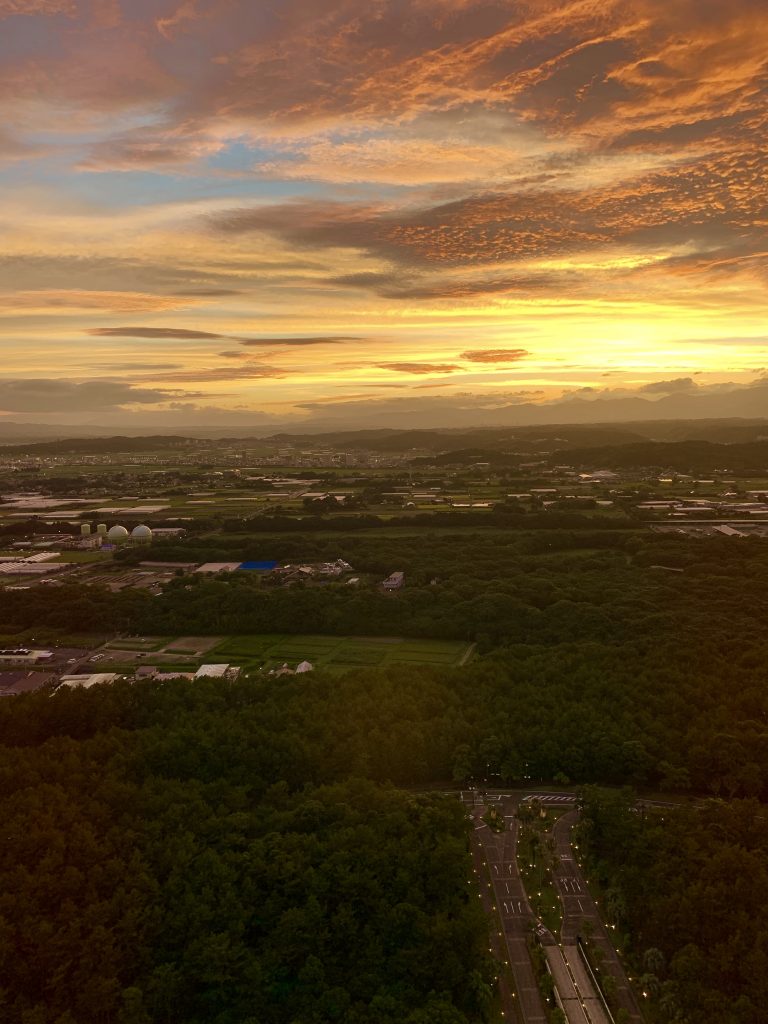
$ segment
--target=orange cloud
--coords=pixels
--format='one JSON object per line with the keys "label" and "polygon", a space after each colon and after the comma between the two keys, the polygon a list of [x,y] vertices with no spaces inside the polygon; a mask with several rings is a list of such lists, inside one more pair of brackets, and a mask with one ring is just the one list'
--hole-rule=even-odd
{"label": "orange cloud", "polygon": [[0,0],[0,17],[5,17],[13,15],[54,15],[63,14],[73,17],[77,12],[77,0]]}
{"label": "orange cloud", "polygon": [[0,294],[0,309],[13,310],[24,310],[46,312],[52,309],[62,312],[69,310],[101,310],[113,312],[138,312],[180,309],[199,304],[200,300],[148,293],[71,290],[49,290],[42,289],[33,291],[21,291],[10,294]]}
{"label": "orange cloud", "polygon": [[85,333],[97,337],[122,337],[146,339],[160,339],[199,340],[204,339],[221,340],[226,339],[226,335],[197,330],[173,327],[169,328],[156,328],[139,326],[133,327],[109,327],[88,329]]}
{"label": "orange cloud", "polygon": [[[7,229],[0,267],[0,306],[9,335],[8,373],[25,374],[24,359],[46,359],[57,347],[68,366],[86,366],[96,338],[150,338],[158,351],[188,341],[228,348],[272,346],[282,355],[257,351],[257,359],[303,363],[284,390],[283,404],[305,398],[320,377],[350,371],[357,389],[380,376],[404,389],[407,374],[442,377],[469,370],[497,390],[501,371],[519,358],[511,343],[531,348],[542,361],[565,358],[582,385],[617,365],[656,366],[663,379],[686,378],[698,369],[673,339],[761,333],[766,311],[765,183],[768,177],[765,59],[768,31],[763,0],[531,0],[510,4],[492,0],[284,0],[271,6],[242,0],[160,0],[132,5],[114,0],[0,0],[4,45],[0,68],[0,108],[7,128],[0,138],[0,156],[8,165],[1,218]],[[716,339],[699,359],[709,366],[758,366],[757,346],[715,354]],[[208,373],[223,384],[261,372],[249,362],[243,368],[176,371]],[[349,341],[356,365],[329,365],[326,346]],[[39,348],[20,351],[19,330]],[[46,193],[31,190],[43,169]],[[473,348],[454,357],[470,336]]]}
{"label": "orange cloud", "polygon": [[386,363],[376,364],[381,369],[411,374],[421,374],[450,373],[455,372],[461,369],[459,365],[452,364],[417,362],[392,362]]}
{"label": "orange cloud", "polygon": [[461,353],[461,358],[471,362],[482,363],[503,363],[519,361],[530,354],[526,349],[492,349],[488,350],[472,350]]}

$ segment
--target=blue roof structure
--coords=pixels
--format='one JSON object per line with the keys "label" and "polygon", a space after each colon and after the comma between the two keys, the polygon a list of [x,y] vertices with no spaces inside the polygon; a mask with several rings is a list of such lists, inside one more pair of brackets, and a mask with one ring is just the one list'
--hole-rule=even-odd
{"label": "blue roof structure", "polygon": [[239,569],[243,570],[260,571],[273,571],[278,565],[277,561],[247,561],[240,564]]}

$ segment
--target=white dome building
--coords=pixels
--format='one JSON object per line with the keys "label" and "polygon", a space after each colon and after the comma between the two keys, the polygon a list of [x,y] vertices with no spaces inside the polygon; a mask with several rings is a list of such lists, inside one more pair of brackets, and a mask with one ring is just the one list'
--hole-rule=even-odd
{"label": "white dome building", "polygon": [[123,525],[114,525],[107,531],[107,538],[110,543],[115,544],[121,544],[129,538],[129,532]]}
{"label": "white dome building", "polygon": [[131,532],[131,540],[135,543],[145,544],[152,542],[153,534],[151,528],[144,524],[136,526]]}

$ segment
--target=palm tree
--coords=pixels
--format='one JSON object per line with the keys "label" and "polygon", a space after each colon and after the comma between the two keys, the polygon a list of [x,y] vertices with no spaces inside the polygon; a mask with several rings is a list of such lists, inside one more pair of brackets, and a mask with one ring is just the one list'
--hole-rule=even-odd
{"label": "palm tree", "polygon": [[665,958],[663,952],[654,946],[645,951],[643,957],[643,961],[646,971],[660,977],[664,973],[665,965]]}
{"label": "palm tree", "polygon": [[643,992],[654,998],[658,996],[661,990],[661,984],[657,976],[652,973],[644,973],[639,979],[639,984]]}
{"label": "palm tree", "polygon": [[619,923],[626,915],[626,904],[623,893],[619,890],[615,888],[611,888],[606,891],[605,900],[606,913],[609,919],[612,923]]}

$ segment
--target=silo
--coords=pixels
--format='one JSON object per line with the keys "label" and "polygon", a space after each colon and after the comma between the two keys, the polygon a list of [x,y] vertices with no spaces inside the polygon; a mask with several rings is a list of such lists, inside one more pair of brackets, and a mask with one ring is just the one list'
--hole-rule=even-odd
{"label": "silo", "polygon": [[103,523],[99,523],[97,526],[97,534],[106,537],[108,531],[107,524]]}
{"label": "silo", "polygon": [[91,525],[88,523],[81,524],[80,532],[83,537],[89,536],[91,533]]}

